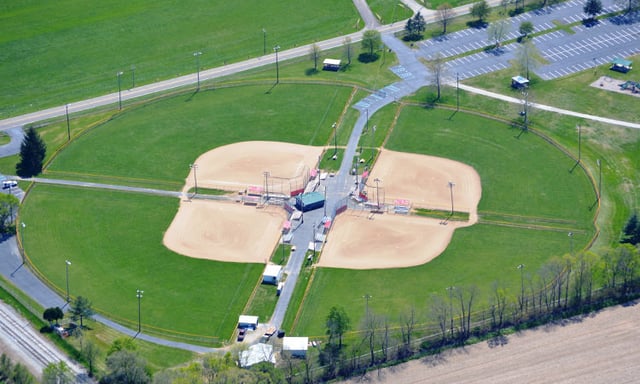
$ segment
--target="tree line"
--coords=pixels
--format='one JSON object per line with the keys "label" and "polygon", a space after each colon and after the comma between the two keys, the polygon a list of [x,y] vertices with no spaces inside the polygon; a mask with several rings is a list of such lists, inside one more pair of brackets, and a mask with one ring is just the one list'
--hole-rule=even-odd
{"label": "tree line", "polygon": [[326,320],[326,342],[322,345],[317,359],[298,360],[296,365],[283,367],[289,383],[312,383],[360,375],[369,370],[396,363],[427,354],[438,353],[444,349],[463,345],[471,340],[501,338],[505,329],[521,329],[588,312],[610,305],[629,301],[640,294],[640,246],[624,243],[600,254],[585,251],[553,258],[534,271],[522,263],[513,267],[520,276],[518,287],[506,287],[501,281],[494,281],[488,289],[482,290],[473,285],[447,287],[440,292],[431,294],[423,308],[409,307],[399,314],[393,315],[378,313],[368,310],[360,324],[353,324],[342,307],[331,308]]}

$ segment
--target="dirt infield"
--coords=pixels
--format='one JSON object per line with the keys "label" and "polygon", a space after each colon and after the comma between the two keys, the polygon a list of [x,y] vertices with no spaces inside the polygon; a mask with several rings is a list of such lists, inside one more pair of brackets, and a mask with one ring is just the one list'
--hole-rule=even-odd
{"label": "dirt infield", "polygon": [[[185,196],[181,201],[179,210],[164,236],[163,242],[166,247],[177,253],[190,257],[233,262],[266,262],[280,236],[283,223],[286,219],[284,210],[279,207],[258,208],[237,203],[226,203],[194,199],[190,202]],[[299,175],[302,170],[314,167],[323,148],[276,142],[243,142],[217,148],[200,156],[195,162],[198,166],[196,171],[198,186],[205,188],[227,188],[240,191],[251,185],[260,186],[264,183],[264,172],[268,171],[272,175],[282,177],[294,177]],[[185,181],[184,193],[195,185],[193,169]]]}
{"label": "dirt infield", "polygon": [[480,177],[472,167],[452,160],[428,156],[382,150],[369,178],[382,180],[380,187],[384,188],[384,198],[386,203],[392,203],[394,199],[409,199],[415,207],[447,210],[451,208],[451,192],[448,182],[454,182],[453,197],[455,210],[469,212],[471,217],[468,222],[448,222],[444,226],[442,220],[428,219],[423,217],[399,215],[389,213],[372,215],[365,211],[349,211],[337,217],[319,261],[318,266],[355,269],[371,269],[408,267],[424,264],[441,254],[447,247],[455,229],[474,224],[477,220],[477,208],[481,195]]}
{"label": "dirt infield", "polygon": [[640,305],[636,302],[626,306],[618,306],[604,310],[594,316],[569,320],[560,325],[549,325],[491,341],[449,351],[435,357],[413,361],[397,366],[371,372],[364,376],[347,382],[351,384],[367,382],[383,384],[398,383],[459,383],[490,384],[501,383],[635,383],[640,375],[640,331],[637,325],[640,321]]}
{"label": "dirt infield", "polygon": [[469,212],[473,223],[477,221],[477,206],[481,197],[481,186],[479,174],[470,166],[453,160],[438,157],[391,151],[383,149],[371,173],[369,180],[381,179],[380,187],[384,187],[385,200],[390,203],[395,199],[409,199],[415,207],[429,208],[447,210],[451,208],[451,191],[449,187],[449,182],[454,182],[453,193],[454,210],[459,211]]}
{"label": "dirt infield", "polygon": [[177,253],[187,256],[197,258],[231,262],[266,263],[281,234],[282,225],[286,218],[284,210],[279,207],[258,208],[239,204],[200,200],[182,201],[178,212],[164,236],[163,242],[166,247]]}
{"label": "dirt infield", "polygon": [[[392,214],[375,215],[369,218],[365,212],[351,211],[337,218],[319,262],[320,266],[362,269],[407,267],[426,263],[444,251],[456,228],[473,224],[477,219],[476,208],[481,196],[480,178],[472,167],[446,159],[383,150],[369,178],[381,178],[387,201],[397,198],[410,199],[416,206],[450,210],[451,202],[449,180],[455,183],[453,194],[456,211],[470,211],[470,221],[465,223],[453,222],[442,225],[440,220]],[[163,242],[169,249],[186,256],[232,262],[265,262],[280,236],[282,225],[286,218],[284,211],[276,206],[262,209],[238,204],[198,200],[190,201],[185,197],[176,216],[165,234]],[[202,155],[196,160],[198,187],[218,188],[225,186],[232,190],[243,190],[249,185],[261,186],[264,181],[263,171],[281,177],[293,177],[315,165],[323,148],[271,142],[244,142],[221,147]],[[188,191],[195,183],[193,169],[186,180],[184,191]]]}
{"label": "dirt infield", "polygon": [[[242,190],[251,185],[260,186],[264,185],[264,172],[269,172],[272,177],[291,178],[299,176],[304,169],[309,169],[315,166],[323,151],[323,147],[315,147],[279,142],[250,141],[237,143],[219,147],[202,155],[194,162],[197,166],[197,182],[199,187],[223,189],[227,186],[229,190]],[[193,169],[185,180],[185,191],[193,187],[195,183]]]}

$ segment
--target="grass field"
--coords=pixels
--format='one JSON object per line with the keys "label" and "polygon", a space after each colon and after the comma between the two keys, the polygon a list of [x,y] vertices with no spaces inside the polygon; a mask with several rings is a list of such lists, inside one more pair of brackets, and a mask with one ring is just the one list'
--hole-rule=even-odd
{"label": "grass field", "polygon": [[[73,262],[69,268],[70,293],[72,297],[83,296],[91,300],[95,309],[133,328],[137,328],[137,311],[136,288],[146,291],[142,302],[143,328],[147,333],[157,331],[193,339],[197,342],[208,341],[220,337],[225,340],[231,333],[237,322],[237,316],[245,305],[263,270],[263,264],[222,263],[184,257],[171,252],[162,245],[162,237],[178,209],[178,201],[174,199],[119,192],[39,185],[32,190],[20,215],[28,225],[23,234],[27,255],[46,280],[56,287],[61,296],[65,296],[65,259]],[[37,218],[46,217],[46,221]]]}
{"label": "grass field", "polygon": [[481,176],[483,191],[479,208],[480,224],[456,231],[450,245],[442,255],[425,265],[413,268],[365,271],[357,271],[323,268],[319,269],[303,305],[294,334],[320,336],[324,334],[324,319],[332,305],[344,306],[356,327],[365,312],[363,295],[368,294],[374,297],[370,302],[370,310],[382,315],[396,316],[413,306],[425,313],[427,299],[431,293],[443,293],[448,286],[476,285],[485,295],[477,300],[485,304],[493,281],[498,281],[506,286],[518,285],[520,276],[515,267],[523,262],[533,274],[549,258],[569,253],[570,243],[567,234],[573,231],[576,250],[586,245],[594,234],[592,220],[595,212],[589,209],[595,199],[593,187],[581,169],[568,173],[575,161],[541,138],[531,133],[517,137],[519,132],[502,123],[459,112],[450,120],[451,111],[438,109],[432,110],[416,107],[405,107],[387,143],[388,149],[426,154],[454,159],[473,166]]}
{"label": "grass field", "polygon": [[[89,296],[97,309],[134,328],[137,314],[135,300],[125,300],[137,289],[144,289],[144,326],[148,331],[157,328],[168,333],[228,338],[264,267],[253,264],[220,263],[186,258],[168,251],[162,244],[162,236],[177,211],[178,200],[144,195],[37,185],[30,193],[20,218],[30,226],[24,235],[27,253],[37,268],[60,291],[65,284],[64,259],[72,260],[70,274],[72,296]],[[55,177],[83,178],[124,184],[169,182],[178,190],[189,171],[188,164],[202,153],[218,146],[239,141],[280,139],[303,144],[323,145],[331,135],[331,124],[338,119],[352,90],[347,87],[281,84],[268,95],[263,86],[248,86],[182,95],[135,108],[110,120],[80,136],[52,162],[48,175]],[[252,305],[265,315],[273,304],[256,301]],[[37,218],[55,216],[46,222]],[[265,297],[275,292],[259,292]],[[306,103],[297,103],[301,96]]]}
{"label": "grass field", "polygon": [[120,0],[98,3],[75,0],[64,0],[55,2],[6,2],[0,5],[0,78],[9,79],[0,85],[0,119],[94,96],[118,91],[116,72],[123,71],[122,86],[126,90],[133,85],[134,77],[136,86],[197,71],[193,52],[202,52],[200,59],[201,70],[229,63],[272,53],[274,45],[280,45],[283,50],[304,44],[354,32],[359,17],[353,4],[345,1],[331,0],[322,3],[306,0],[296,1],[295,12],[291,8],[291,3],[272,0],[255,3],[195,0],[188,2],[126,1]]}

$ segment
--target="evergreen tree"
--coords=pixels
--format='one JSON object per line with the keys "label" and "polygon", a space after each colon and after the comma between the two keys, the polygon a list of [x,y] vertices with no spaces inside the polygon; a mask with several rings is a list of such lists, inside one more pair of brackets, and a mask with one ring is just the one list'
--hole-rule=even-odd
{"label": "evergreen tree", "polygon": [[595,20],[595,18],[598,14],[602,12],[603,8],[602,4],[600,0],[588,0],[585,4],[583,9],[584,13],[588,15],[590,19]]}
{"label": "evergreen tree", "polygon": [[623,230],[623,236],[620,243],[626,243],[634,245],[640,244],[640,222],[637,213],[634,213],[629,220],[625,226]]}
{"label": "evergreen tree", "polygon": [[21,145],[20,154],[20,160],[16,167],[16,174],[21,177],[32,177],[42,173],[43,164],[46,153],[46,145],[34,128],[29,127]]}
{"label": "evergreen tree", "polygon": [[73,302],[69,311],[71,315],[71,318],[75,321],[79,319],[81,329],[83,326],[83,319],[93,316],[94,312],[91,307],[91,303],[88,299],[81,296],[78,296],[74,302]]}
{"label": "evergreen tree", "polygon": [[414,17],[409,19],[405,27],[406,36],[406,40],[416,41],[422,38],[422,34],[425,30],[426,26],[426,22],[420,12],[417,12]]}

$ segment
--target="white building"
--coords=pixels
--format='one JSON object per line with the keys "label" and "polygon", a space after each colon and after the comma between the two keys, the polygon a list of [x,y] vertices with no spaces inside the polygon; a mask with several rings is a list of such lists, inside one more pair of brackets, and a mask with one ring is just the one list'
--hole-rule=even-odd
{"label": "white building", "polygon": [[270,284],[277,285],[282,277],[283,267],[279,265],[272,264],[268,264],[265,268],[263,275],[263,284]]}
{"label": "white building", "polygon": [[307,353],[309,341],[309,337],[283,337],[283,355],[287,355],[295,357],[305,358]]}

